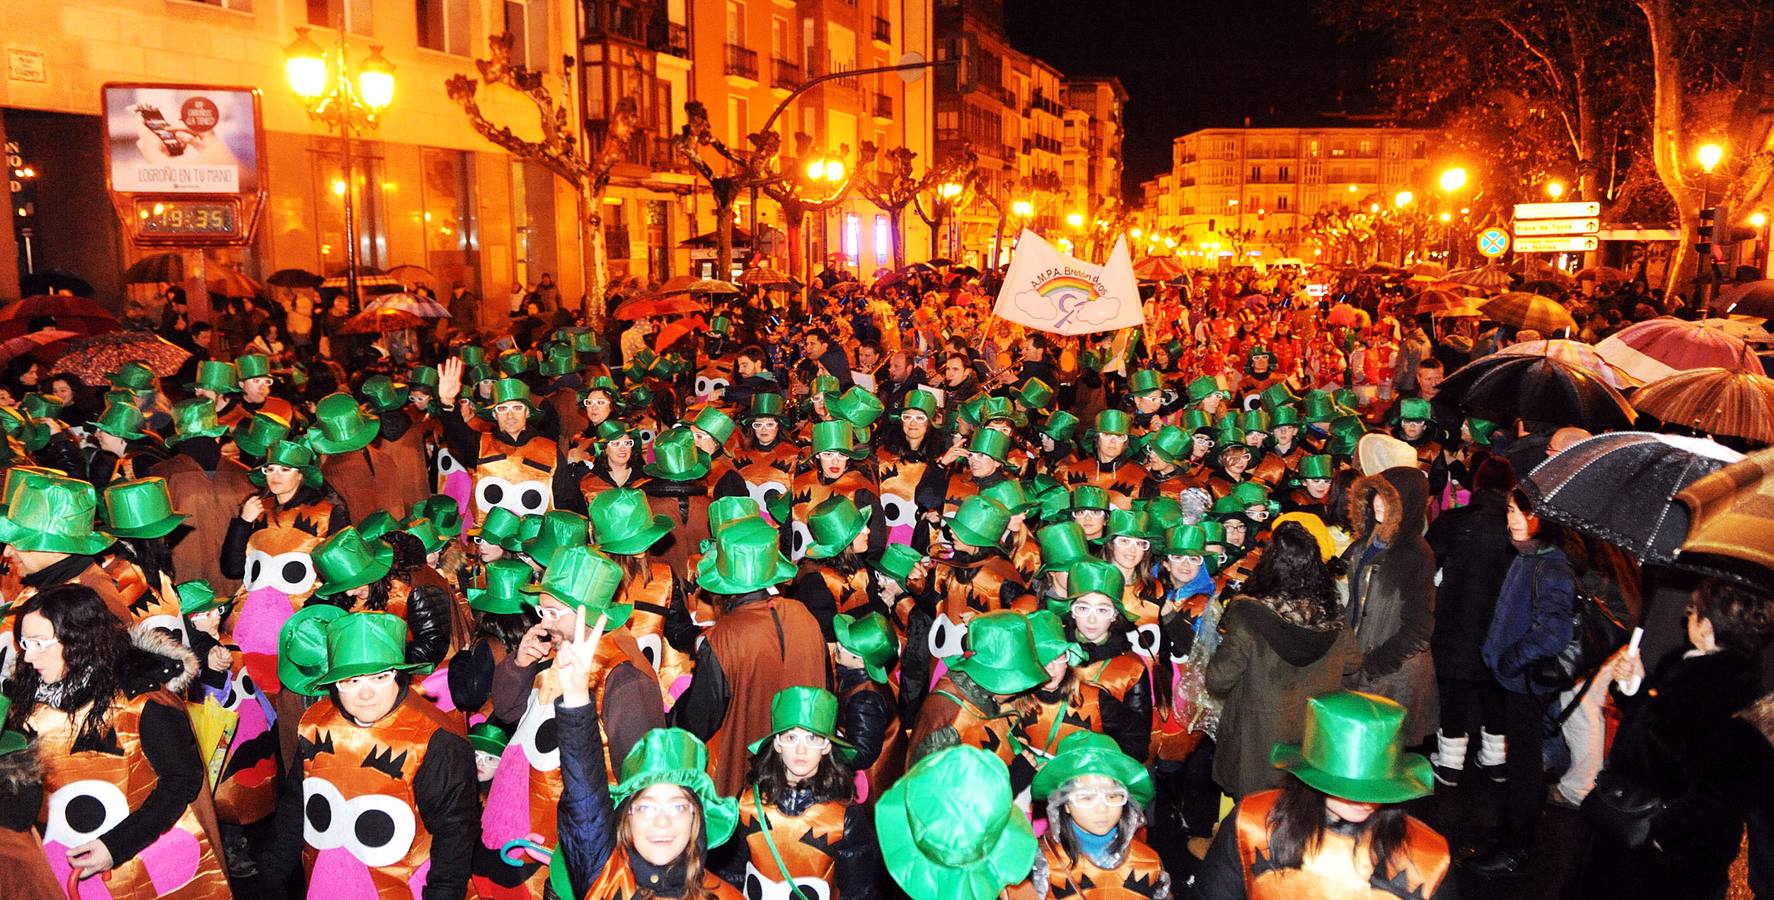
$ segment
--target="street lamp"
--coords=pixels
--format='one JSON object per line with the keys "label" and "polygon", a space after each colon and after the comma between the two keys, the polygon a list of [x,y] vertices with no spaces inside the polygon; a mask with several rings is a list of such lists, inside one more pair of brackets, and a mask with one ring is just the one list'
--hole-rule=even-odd
{"label": "street lamp", "polygon": [[[1443,171],[1439,178],[1439,184],[1443,192],[1447,194],[1450,206],[1452,201],[1452,195],[1467,185],[1468,173],[1464,168],[1456,166]],[[1444,228],[1444,262],[1451,266],[1454,264],[1454,247],[1451,228]],[[1441,220],[1445,226],[1452,217],[1447,213],[1442,213]]]}
{"label": "street lamp", "polygon": [[1554,180],[1548,182],[1545,186],[1545,190],[1547,194],[1552,200],[1557,201],[1564,195],[1566,188],[1562,182]]}
{"label": "street lamp", "polygon": [[1084,215],[1080,212],[1071,212],[1067,214],[1066,219],[1068,226],[1074,229],[1082,229],[1084,222]]}
{"label": "street lamp", "polygon": [[395,91],[394,67],[383,57],[380,45],[372,45],[370,55],[355,69],[356,81],[347,60],[347,37],[345,29],[339,29],[337,48],[331,55],[310,37],[308,26],[296,28],[296,38],[286,49],[286,76],[293,93],[303,100],[309,116],[340,132],[342,145],[342,179],[332,186],[343,202],[347,267],[347,293],[350,310],[358,309],[358,249],[354,218],[352,144],[354,130],[372,130],[378,126],[381,115],[392,103]]}
{"label": "street lamp", "polygon": [[[1703,171],[1701,213],[1711,206],[1710,191],[1712,173],[1723,157],[1724,148],[1716,143],[1709,142],[1697,148],[1696,157]],[[1696,283],[1700,301],[1699,305],[1704,319],[1711,299],[1711,287],[1716,278],[1710,279],[1706,278],[1707,266],[1706,254],[1701,254],[1697,260]],[[1714,229],[1729,229],[1729,223],[1717,221],[1715,217]]]}
{"label": "street lamp", "polygon": [[1027,220],[1033,218],[1034,214],[1034,205],[1032,201],[1025,199],[1019,199],[1012,202],[1012,212],[1018,218]]}
{"label": "street lamp", "polygon": [[1414,200],[1414,194],[1409,190],[1396,193],[1394,200],[1395,206],[1401,209],[1411,204]]}
{"label": "street lamp", "polygon": [[1459,191],[1467,184],[1468,174],[1464,168],[1454,167],[1441,172],[1439,183],[1442,190],[1450,194]]}
{"label": "street lamp", "polygon": [[1710,175],[1721,160],[1724,152],[1723,148],[1719,144],[1709,142],[1698,148],[1696,155],[1704,173]]}

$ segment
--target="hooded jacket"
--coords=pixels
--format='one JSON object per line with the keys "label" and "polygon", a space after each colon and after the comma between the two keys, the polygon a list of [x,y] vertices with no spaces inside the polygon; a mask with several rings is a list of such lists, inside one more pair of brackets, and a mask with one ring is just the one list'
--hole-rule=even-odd
{"label": "hooded jacket", "polygon": [[[1347,684],[1349,688],[1389,697],[1409,710],[1403,737],[1407,746],[1416,744],[1435,729],[1439,716],[1437,687],[1430,646],[1435,620],[1435,558],[1424,536],[1429,493],[1428,477],[1418,468],[1400,466],[1357,480],[1351,491],[1351,518],[1356,538],[1343,555],[1349,574],[1348,625],[1355,635],[1363,663]],[[1376,499],[1384,502],[1391,515],[1377,522],[1373,512]]]}

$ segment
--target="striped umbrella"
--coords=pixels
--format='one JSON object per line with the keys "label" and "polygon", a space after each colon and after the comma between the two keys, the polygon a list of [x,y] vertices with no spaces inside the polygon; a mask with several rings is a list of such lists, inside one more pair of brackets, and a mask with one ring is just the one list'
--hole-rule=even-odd
{"label": "striped umbrella", "polygon": [[1136,278],[1147,281],[1168,281],[1186,273],[1170,256],[1148,256],[1133,265]]}
{"label": "striped umbrella", "polygon": [[1398,305],[1394,310],[1397,314],[1410,316],[1429,315],[1439,318],[1460,317],[1476,317],[1480,315],[1479,307],[1486,301],[1480,298],[1469,297],[1441,288],[1430,288]]}
{"label": "striped umbrella", "polygon": [[346,321],[338,330],[342,333],[351,334],[388,333],[405,329],[422,327],[426,321],[406,311],[397,309],[366,309]]}
{"label": "striped umbrella", "polygon": [[1482,267],[1450,273],[1447,280],[1467,285],[1493,290],[1503,289],[1511,283],[1510,275],[1502,266],[1488,264]]}
{"label": "striped umbrella", "polygon": [[1741,580],[1764,591],[1774,567],[1774,543],[1767,539],[1774,530],[1774,449],[1763,449],[1694,482],[1676,496],[1691,512],[1691,521],[1677,559],[1678,567],[1724,567]]}
{"label": "striped umbrella", "polygon": [[1597,376],[1617,390],[1625,390],[1641,386],[1643,382],[1610,363],[1598,353],[1593,345],[1579,341],[1564,339],[1550,339],[1515,343],[1500,351],[1504,354],[1527,356],[1542,356],[1554,359]]}
{"label": "striped umbrella", "polygon": [[206,267],[205,278],[208,292],[215,295],[227,297],[256,297],[263,291],[263,285],[236,269],[228,266],[212,264]]}
{"label": "striped umbrella", "polygon": [[1636,408],[1667,423],[1682,425],[1715,435],[1737,437],[1765,444],[1774,444],[1774,378],[1716,367],[1674,373],[1644,386],[1631,400]]}
{"label": "striped umbrella", "polygon": [[407,312],[419,318],[427,319],[450,318],[450,312],[437,301],[425,296],[411,293],[400,292],[380,295],[364,306],[364,311],[389,309]]}
{"label": "striped umbrella", "polygon": [[[357,277],[357,283],[359,287],[385,286],[397,286],[401,284],[399,280],[382,272],[374,267],[359,266]],[[342,270],[340,273],[325,279],[320,283],[320,287],[331,288],[343,288],[348,286],[348,275]]]}
{"label": "striped umbrella", "polygon": [[177,284],[186,278],[183,253],[168,252],[148,255],[131,264],[124,272],[124,284]]}
{"label": "striped umbrella", "polygon": [[1665,316],[1631,325],[1599,343],[1596,348],[1606,359],[1645,382],[1655,381],[1677,371],[1713,367],[1763,374],[1761,364],[1744,341],[1728,334],[1722,329]]}
{"label": "striped umbrella", "polygon": [[1516,291],[1504,293],[1480,306],[1482,315],[1494,321],[1520,329],[1531,329],[1548,335],[1566,329],[1575,329],[1576,324],[1571,314],[1555,301],[1540,295]]}

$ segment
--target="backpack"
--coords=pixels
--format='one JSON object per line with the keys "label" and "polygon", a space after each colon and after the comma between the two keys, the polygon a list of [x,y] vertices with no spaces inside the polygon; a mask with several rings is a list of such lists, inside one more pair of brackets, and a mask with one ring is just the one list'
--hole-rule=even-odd
{"label": "backpack", "polygon": [[[1612,613],[1600,599],[1578,587],[1574,587],[1572,626],[1572,639],[1558,654],[1533,662],[1525,671],[1529,687],[1536,694],[1550,694],[1565,691],[1582,684],[1585,689],[1613,653],[1627,643],[1630,628]],[[1539,565],[1534,568],[1534,589],[1537,596]],[[1560,715],[1560,721],[1571,712],[1568,706]],[[1580,690],[1573,706],[1584,691]]]}

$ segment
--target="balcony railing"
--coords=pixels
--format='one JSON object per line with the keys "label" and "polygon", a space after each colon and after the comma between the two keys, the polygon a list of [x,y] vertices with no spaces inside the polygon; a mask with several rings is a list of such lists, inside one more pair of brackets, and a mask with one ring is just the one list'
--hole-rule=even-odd
{"label": "balcony railing", "polygon": [[771,87],[788,90],[792,90],[800,85],[804,79],[801,67],[797,64],[791,61],[775,57],[772,61],[772,70]]}
{"label": "balcony railing", "polygon": [[875,16],[873,19],[873,39],[883,43],[891,43],[891,24],[889,20],[883,17]]}
{"label": "balcony railing", "polygon": [[685,59],[689,58],[690,53],[687,26],[679,23],[665,22],[662,28],[656,25],[654,46],[656,50]]}
{"label": "balcony railing", "polygon": [[727,44],[725,48],[725,61],[724,70],[725,74],[755,81],[758,76],[758,53],[739,45]]}
{"label": "balcony railing", "polygon": [[888,94],[876,93],[873,99],[873,117],[878,119],[889,120],[893,119],[893,107],[891,98]]}

